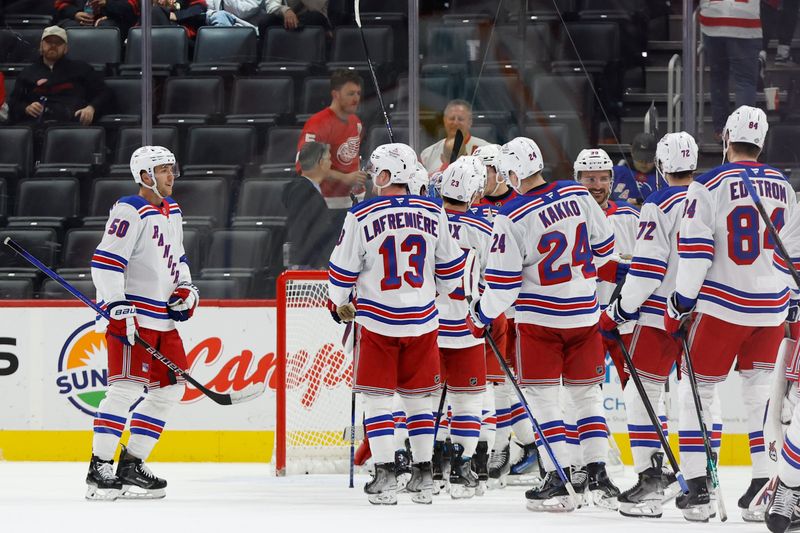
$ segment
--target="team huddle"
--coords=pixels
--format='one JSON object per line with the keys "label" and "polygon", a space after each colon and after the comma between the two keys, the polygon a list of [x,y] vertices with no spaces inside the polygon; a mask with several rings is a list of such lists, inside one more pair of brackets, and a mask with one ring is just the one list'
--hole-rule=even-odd
{"label": "team huddle", "polygon": [[[358,455],[371,454],[375,473],[364,489],[371,504],[396,504],[399,492],[407,492],[415,503],[431,503],[434,495],[447,488],[452,498],[469,498],[510,483],[533,484],[525,495],[529,510],[563,512],[593,504],[633,517],[658,518],[671,498],[689,521],[707,521],[716,514],[725,515],[715,466],[723,427],[717,387],[734,365],[741,377],[752,464],[752,483],[738,503],[745,521],[765,521],[771,531],[784,531],[799,519],[794,510],[800,498],[800,413],[792,411],[798,386],[786,387],[787,380],[797,381],[796,356],[778,360],[780,396],[769,409],[778,418],[779,456],[771,460],[765,450],[765,414],[786,325],[797,322],[800,297],[792,266],[800,267],[800,237],[796,195],[780,171],[757,162],[768,128],[764,112],[744,105],[728,117],[723,136],[724,164],[696,177],[698,147],[687,132],[667,134],[658,143],[654,164],[667,185],[649,196],[640,208],[609,200],[613,181],[612,161],[603,149],[583,149],[574,164],[574,181],[545,182],[542,154],[534,141],[520,136],[502,146],[488,145],[448,165],[437,183],[429,183],[411,147],[397,143],[378,146],[367,163],[377,196],[355,205],[348,213],[329,265],[329,303],[334,320],[354,323],[354,390],[362,395],[366,441]],[[623,387],[637,484],[621,492],[605,469],[615,448],[605,421],[600,386],[605,377],[605,354],[610,353]],[[678,421],[666,419],[664,385],[674,365],[679,367]],[[680,467],[665,440],[668,422],[679,431]],[[510,448],[512,431],[522,450],[514,462]],[[780,234],[777,240],[766,228],[766,217]]]}

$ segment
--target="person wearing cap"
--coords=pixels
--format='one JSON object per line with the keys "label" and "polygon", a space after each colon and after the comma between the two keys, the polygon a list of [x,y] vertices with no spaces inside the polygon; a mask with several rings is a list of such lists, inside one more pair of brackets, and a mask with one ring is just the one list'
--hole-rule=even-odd
{"label": "person wearing cap", "polygon": [[663,179],[659,179],[655,171],[654,159],[657,145],[654,135],[647,133],[638,133],[632,143],[631,152],[633,163],[631,167],[626,160],[619,165],[613,167],[614,185],[611,198],[617,201],[623,201],[640,206],[652,192],[666,187]]}
{"label": "person wearing cap", "polygon": [[88,63],[66,57],[68,48],[66,31],[58,26],[51,26],[44,29],[40,43],[41,58],[21,71],[16,81],[9,103],[9,113],[11,121],[19,124],[50,122],[64,123],[77,122],[84,126],[92,124],[97,113],[102,110],[109,100],[109,92],[100,73],[96,72]]}

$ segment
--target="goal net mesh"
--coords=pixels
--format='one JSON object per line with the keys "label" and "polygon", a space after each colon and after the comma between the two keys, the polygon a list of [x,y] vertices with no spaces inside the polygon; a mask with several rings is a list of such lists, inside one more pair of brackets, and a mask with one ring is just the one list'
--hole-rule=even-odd
{"label": "goal net mesh", "polygon": [[345,353],[342,342],[346,327],[332,320],[326,305],[328,300],[327,275],[323,272],[290,272],[283,275],[284,291],[279,290],[279,313],[285,313],[284,328],[278,335],[285,335],[285,387],[279,387],[278,395],[284,394],[284,402],[278,401],[278,410],[284,405],[284,428],[277,428],[285,434],[275,441],[285,441],[285,465],[275,464],[279,474],[328,473],[343,473],[349,470],[349,441],[345,434],[351,423],[350,413],[353,363],[352,354]]}

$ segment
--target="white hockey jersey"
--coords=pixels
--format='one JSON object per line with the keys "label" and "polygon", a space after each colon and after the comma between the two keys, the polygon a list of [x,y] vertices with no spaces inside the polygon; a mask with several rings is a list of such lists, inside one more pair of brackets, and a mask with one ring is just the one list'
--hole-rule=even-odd
{"label": "white hockey jersey", "polygon": [[[468,313],[468,303],[465,298],[463,282],[450,294],[439,293],[436,298],[435,303],[439,313],[439,323],[438,346],[445,348],[461,348],[481,345],[484,341],[473,336],[466,325],[466,317]],[[484,219],[472,213],[466,213],[446,211],[450,233],[463,251],[467,253],[471,250],[475,250],[477,263],[482,273],[485,268],[487,259],[492,228]]]}
{"label": "white hockey jersey", "polygon": [[[605,213],[612,226],[615,240],[615,255],[632,255],[636,241],[636,235],[638,230],[640,213],[637,208],[625,202],[619,202],[609,201]],[[598,299],[602,310],[610,303],[610,299],[617,284],[597,279],[597,286]]]}
{"label": "white hockey jersey", "polygon": [[640,313],[639,324],[664,329],[663,317],[666,310],[666,301],[674,290],[678,263],[677,242],[688,186],[665,188],[650,195],[642,207],[637,238],[630,269],[621,293],[622,308],[627,312],[634,312],[638,309]]}
{"label": "white hockey jersey", "polygon": [[701,0],[700,5],[699,21],[701,25],[701,32],[706,35],[717,37],[730,37],[744,39],[762,39],[762,28],[760,16],[760,0]]}
{"label": "white hockey jersey", "polygon": [[754,326],[775,326],[785,320],[790,295],[785,279],[778,275],[773,264],[773,243],[740,176],[742,172],[747,172],[758,192],[764,207],[778,229],[796,216],[797,204],[795,193],[780,171],[754,161],[725,164],[697,178],[688,188],[685,211],[681,223],[678,249],[680,257],[676,285],[677,292],[683,297],[697,300],[696,310],[735,324]]}
{"label": "white hockey jersey", "polygon": [[[161,331],[169,331],[176,328],[174,322],[167,313],[167,301],[179,282],[191,282],[191,276],[183,245],[182,213],[178,204],[170,197],[165,198],[158,208],[140,196],[128,196],[120,199],[111,209],[104,235],[91,260],[91,273],[97,292],[98,305],[104,308],[108,304],[115,301],[128,300],[136,307],[138,323],[141,327]],[[98,320],[98,329],[105,327],[105,321]]]}
{"label": "white hockey jersey", "polygon": [[329,267],[329,297],[333,304],[340,306],[350,301],[352,289],[356,288],[356,322],[373,332],[392,337],[415,337],[439,328],[438,314],[435,304],[436,292],[448,294],[461,285],[466,255],[450,235],[447,218],[439,200],[410,195],[399,196],[380,196],[357,204],[347,214],[339,240],[331,256]]}
{"label": "white hockey jersey", "polygon": [[557,328],[571,328],[595,325],[599,317],[599,305],[596,293],[597,269],[607,262],[614,249],[614,235],[610,223],[600,207],[583,186],[573,181],[559,181],[538,187],[504,206],[495,219],[489,257],[485,274],[487,287],[481,299],[480,310],[486,320],[496,318],[511,305],[515,305],[515,319],[517,323],[530,323]]}

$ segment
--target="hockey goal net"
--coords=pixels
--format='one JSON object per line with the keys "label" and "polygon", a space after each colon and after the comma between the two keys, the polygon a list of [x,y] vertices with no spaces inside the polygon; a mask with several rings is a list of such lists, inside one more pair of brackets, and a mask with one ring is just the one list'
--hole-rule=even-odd
{"label": "hockey goal net", "polygon": [[346,473],[349,466],[349,440],[344,440],[344,432],[351,424],[352,354],[346,354],[342,342],[346,327],[332,321],[326,306],[328,300],[327,271],[286,271],[278,278],[277,291],[277,370],[276,393],[277,398],[275,467],[278,477],[289,474]]}

